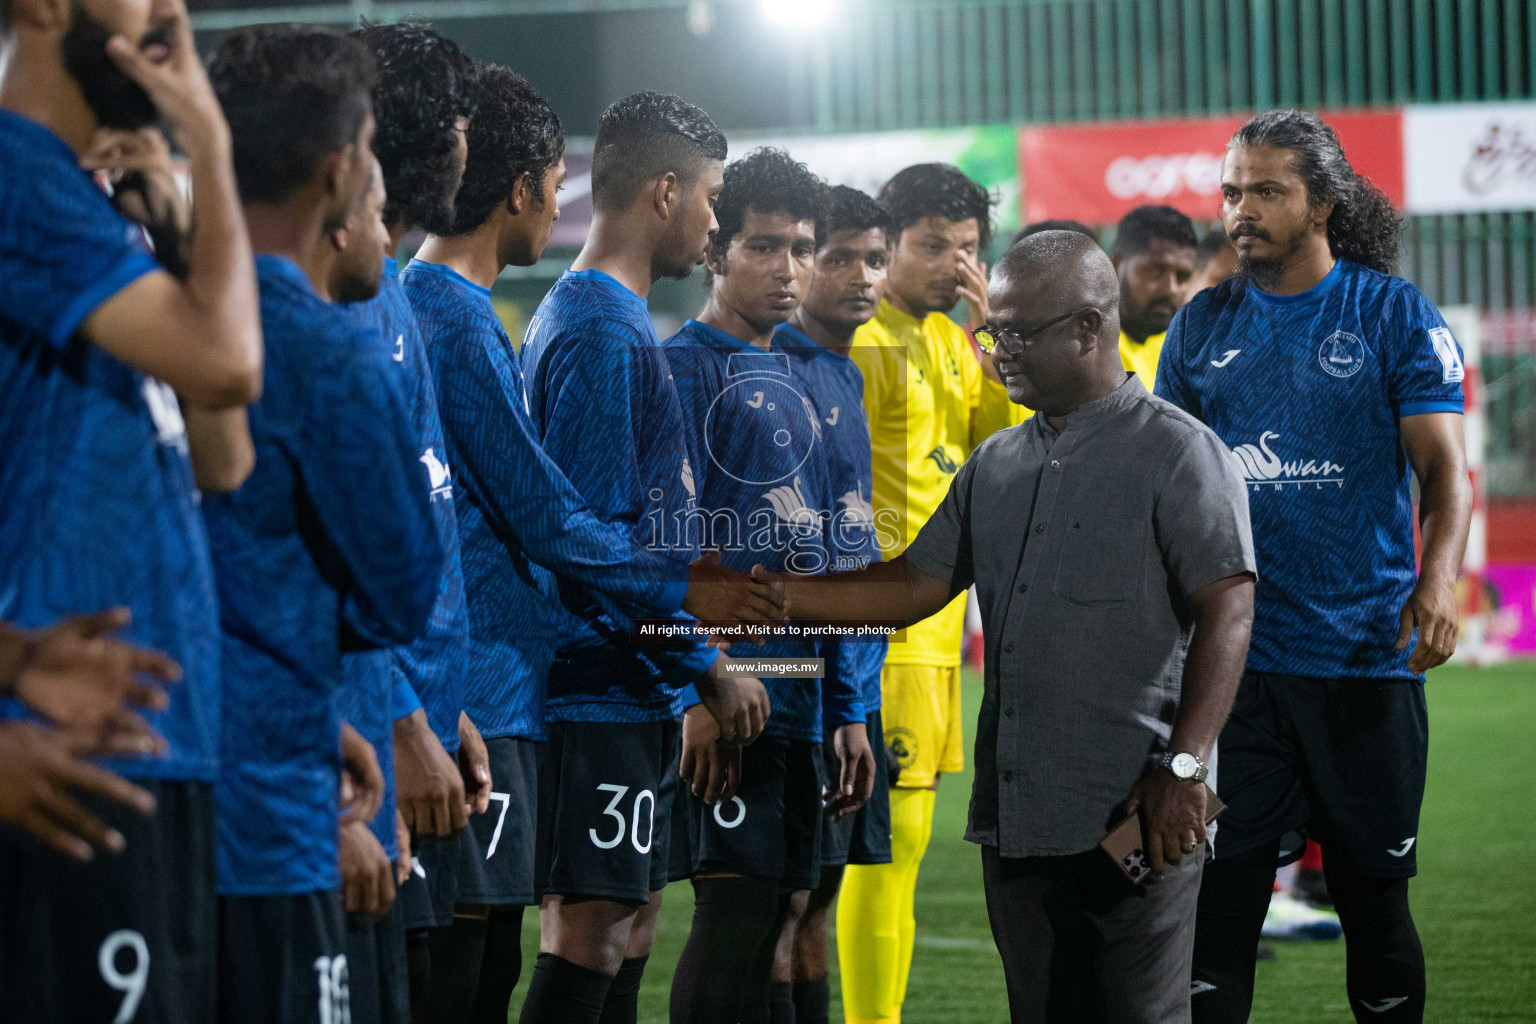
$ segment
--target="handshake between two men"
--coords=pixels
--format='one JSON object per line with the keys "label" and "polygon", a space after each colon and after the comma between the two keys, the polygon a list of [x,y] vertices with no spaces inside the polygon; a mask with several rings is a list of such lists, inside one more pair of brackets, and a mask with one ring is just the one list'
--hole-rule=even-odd
{"label": "handshake between two men", "polygon": [[[685,712],[680,772],[696,797],[709,805],[734,797],[741,779],[742,749],[762,735],[772,708],[767,686],[761,680],[724,654],[734,643],[771,644],[787,635],[790,618],[862,621],[873,618],[865,608],[840,608],[837,598],[847,580],[770,572],[758,564],[750,574],[721,565],[717,552],[709,552],[690,565],[689,586],[682,607],[709,635],[708,643],[723,652],[712,669],[695,683],[699,702]],[[853,814],[869,799],[876,781],[876,759],[862,722],[827,728],[840,770],[825,791],[826,813],[836,821]],[[787,678],[777,682],[786,687],[817,686],[827,680]],[[897,583],[888,572],[878,574],[882,583]],[[862,572],[837,575],[862,578]],[[756,627],[743,635],[742,626]]]}

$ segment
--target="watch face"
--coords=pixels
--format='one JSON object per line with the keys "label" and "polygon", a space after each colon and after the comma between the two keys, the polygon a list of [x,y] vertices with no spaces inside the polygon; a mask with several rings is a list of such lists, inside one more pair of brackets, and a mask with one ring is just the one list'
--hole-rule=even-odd
{"label": "watch face", "polygon": [[1173,773],[1179,778],[1184,779],[1193,778],[1199,770],[1200,762],[1194,755],[1187,753],[1179,753],[1173,757],[1170,767]]}

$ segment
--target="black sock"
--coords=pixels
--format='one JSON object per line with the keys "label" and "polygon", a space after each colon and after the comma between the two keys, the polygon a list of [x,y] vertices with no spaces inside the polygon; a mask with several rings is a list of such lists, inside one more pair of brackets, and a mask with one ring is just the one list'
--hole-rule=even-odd
{"label": "black sock", "polygon": [[[747,984],[742,997],[740,1012],[740,1024],[774,1024],[773,987],[772,975],[779,940],[789,913],[791,893],[782,891],[779,895],[775,917],[770,930],[760,945],[747,978]],[[793,1012],[792,998],[788,1009]]]}
{"label": "black sock", "polygon": [[829,978],[822,977],[793,983],[793,1000],[795,1009],[794,1024],[829,1024],[830,1006]]}
{"label": "black sock", "polygon": [[518,1024],[599,1024],[607,992],[613,979],[601,972],[575,964],[554,954],[541,952],[538,956]]}
{"label": "black sock", "polygon": [[1257,850],[1240,856],[1212,861],[1204,869],[1198,903],[1194,949],[1191,1009],[1193,1024],[1246,1024],[1252,1005],[1258,945],[1273,886],[1280,845],[1277,841]]}
{"label": "black sock", "polygon": [[743,1000],[758,951],[765,940],[772,944],[777,935],[776,921],[782,923],[777,879],[748,877],[695,878],[695,911],[689,937],[674,974],[670,1003],[670,1024],[734,1024],[743,1019]]}
{"label": "black sock", "polygon": [[1347,964],[1347,986],[1351,1007],[1357,1020],[1383,1024],[1421,1024],[1424,1018],[1426,979],[1422,946],[1411,915],[1408,899],[1408,880],[1365,877],[1334,866],[1332,860],[1325,862],[1328,886],[1345,932]]}
{"label": "black sock", "polygon": [[499,906],[492,909],[489,916],[477,992],[467,1017],[469,1024],[507,1024],[513,994],[521,973],[521,938],[523,906]]}
{"label": "black sock", "polygon": [[638,1024],[638,997],[648,957],[633,957],[624,959],[608,991],[598,1024]]}
{"label": "black sock", "polygon": [[450,926],[429,930],[428,937],[432,968],[430,988],[426,1006],[429,1021],[433,1024],[458,1024],[466,1017],[473,1002],[478,986],[487,930],[487,919],[483,917],[464,917],[456,914]]}
{"label": "black sock", "polygon": [[798,1020],[796,1003],[794,997],[794,983],[775,981],[770,985],[769,1014],[771,1024],[797,1024]]}
{"label": "black sock", "polygon": [[428,1024],[428,1003],[431,987],[431,955],[428,940],[429,930],[409,932],[406,939],[407,964],[411,1019],[412,1024]]}

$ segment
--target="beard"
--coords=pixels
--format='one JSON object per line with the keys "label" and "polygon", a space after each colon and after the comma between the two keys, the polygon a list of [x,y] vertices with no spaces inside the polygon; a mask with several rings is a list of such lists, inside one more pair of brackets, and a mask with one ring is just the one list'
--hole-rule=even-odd
{"label": "beard", "polygon": [[1121,305],[1122,309],[1121,323],[1125,334],[1134,339],[1145,339],[1167,331],[1174,311],[1156,310],[1145,308],[1132,313],[1132,304],[1122,295]]}
{"label": "beard", "polygon": [[[1261,258],[1242,254],[1239,249],[1237,273],[1265,291],[1270,291],[1280,284],[1286,260],[1301,250],[1311,230],[1304,224],[1290,238],[1284,250],[1279,256]],[[1261,229],[1253,229],[1249,231],[1229,233],[1229,239],[1235,244],[1239,237],[1251,236],[1268,241],[1272,240],[1268,232]]]}
{"label": "beard", "polygon": [[[115,33],[93,17],[77,2],[73,7],[71,24],[62,41],[62,53],[66,70],[79,86],[86,102],[101,126],[113,129],[134,130],[156,124],[160,114],[146,91],[118,67],[106,50],[106,43]],[[163,28],[150,31],[142,42],[169,42],[169,28]]]}

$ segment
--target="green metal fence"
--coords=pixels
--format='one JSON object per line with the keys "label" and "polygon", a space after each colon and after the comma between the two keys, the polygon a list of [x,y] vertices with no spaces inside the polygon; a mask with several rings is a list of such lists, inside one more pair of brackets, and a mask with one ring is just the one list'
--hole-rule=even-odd
{"label": "green metal fence", "polygon": [[[889,0],[844,5],[841,30],[819,36],[808,50],[797,116],[828,132],[966,124],[1147,118],[1292,106],[1327,109],[1416,103],[1530,98],[1536,94],[1536,8],[1529,0],[1023,0]],[[1536,213],[1415,216],[1406,225],[1402,270],[1440,304],[1472,304],[1488,309],[1521,308],[1536,301]]]}

